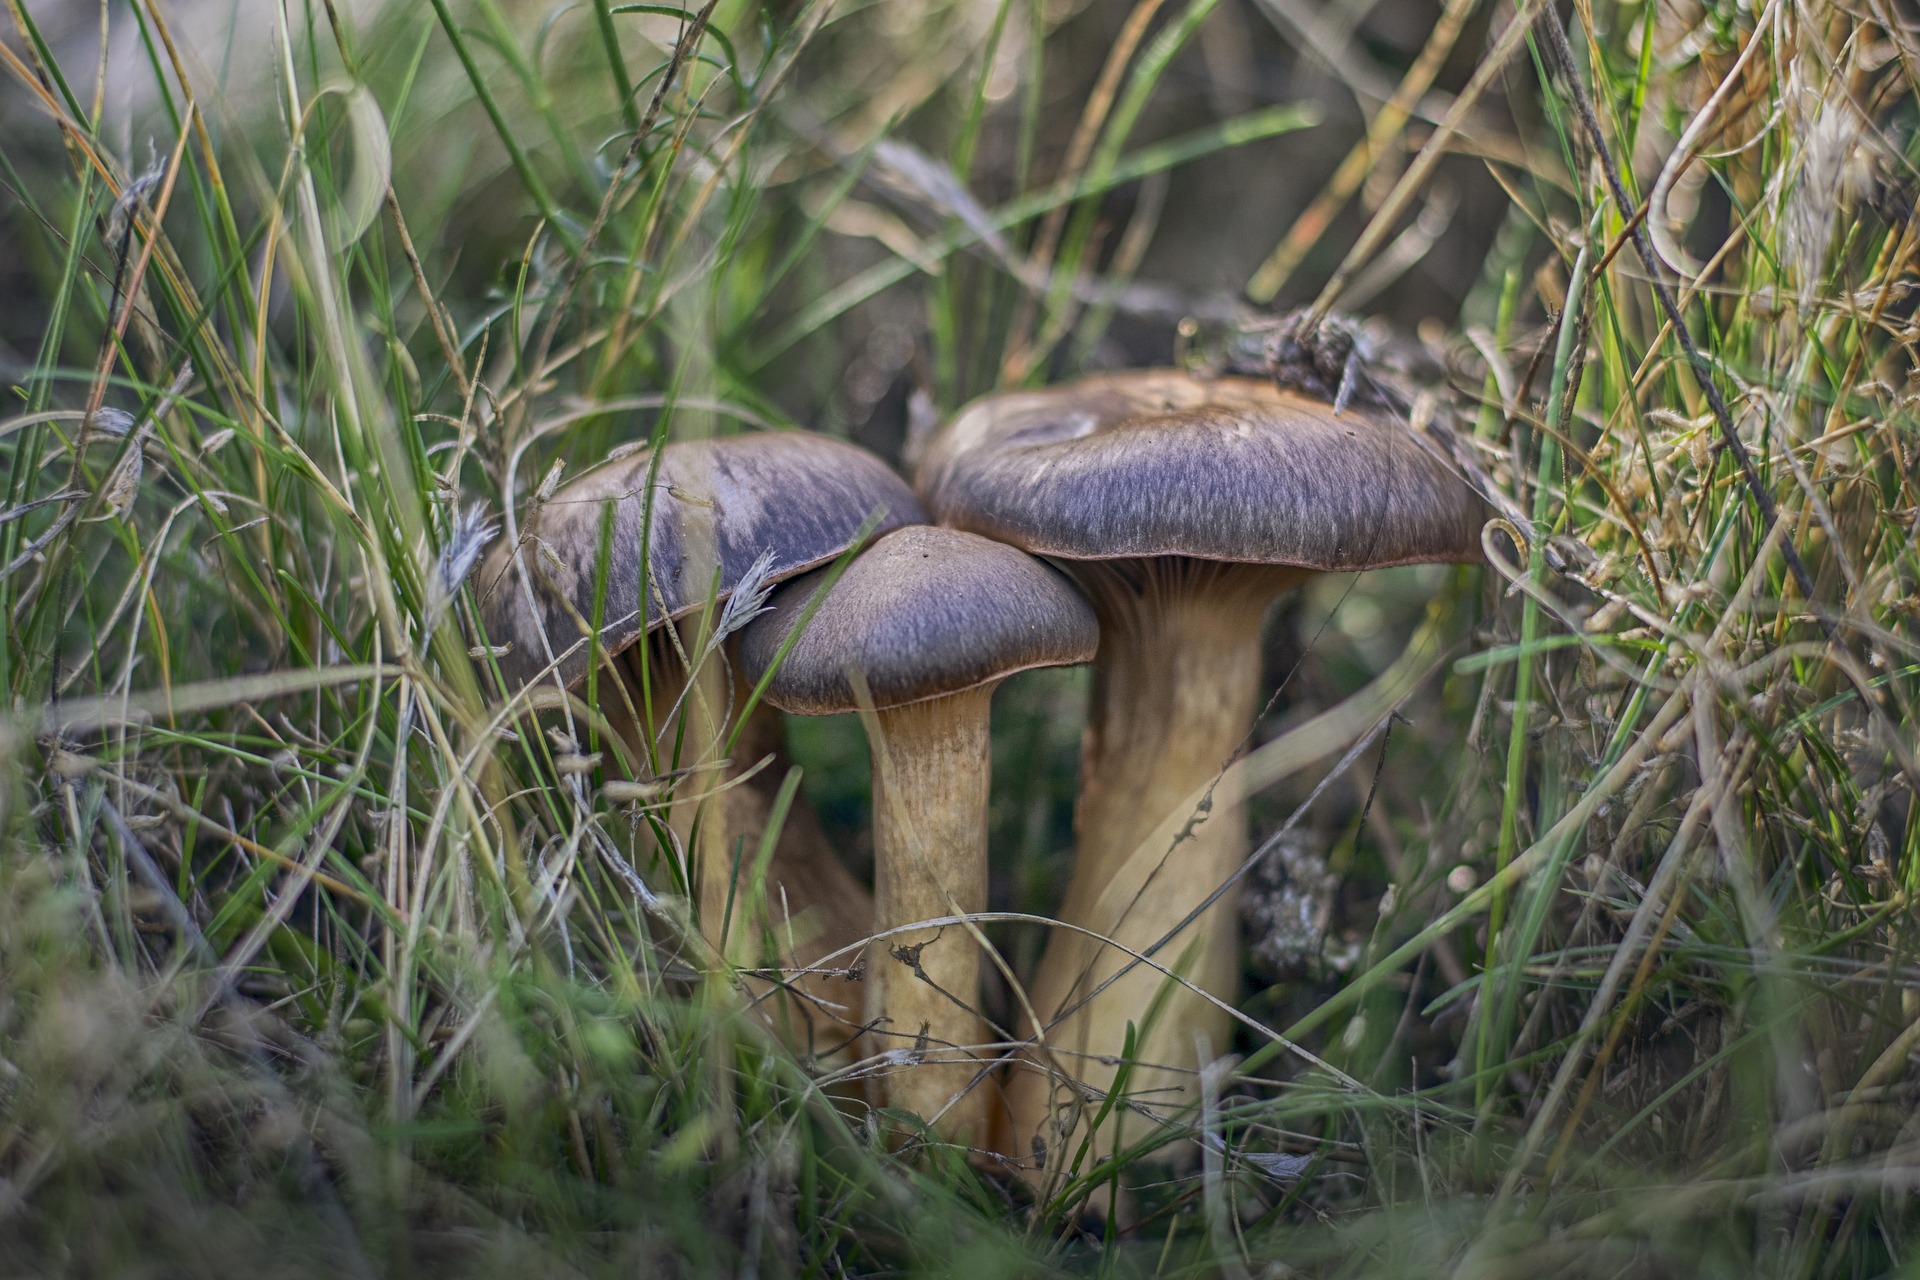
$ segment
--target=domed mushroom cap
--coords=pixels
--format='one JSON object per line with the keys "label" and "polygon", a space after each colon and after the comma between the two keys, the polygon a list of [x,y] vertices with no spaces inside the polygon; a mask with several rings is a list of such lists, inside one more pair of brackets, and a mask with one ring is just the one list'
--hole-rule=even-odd
{"label": "domed mushroom cap", "polygon": [[1358,406],[1335,415],[1331,406],[1249,378],[1206,380],[1172,370],[1105,375],[1041,391],[1004,394],[975,401],[937,434],[919,471],[919,492],[934,520],[1061,559],[1090,560],[1161,556],[1286,565],[1330,572],[1479,557],[1481,509],[1475,494],[1400,423]]}
{"label": "domed mushroom cap", "polygon": [[[927,526],[911,526],[889,533],[859,555],[841,575],[786,658],[766,693],[776,707],[799,714],[834,714],[858,707],[847,670],[862,671],[876,707],[884,709],[966,690],[1025,669],[1090,662],[1097,646],[1098,628],[1090,605],[1062,574],[1022,551],[966,532]],[[786,583],[772,596],[771,611],[750,624],[742,633],[741,654],[752,679],[763,676],[828,571],[821,570]]]}
{"label": "domed mushroom cap", "polygon": [[805,432],[787,430],[673,443],[663,447],[652,491],[648,599],[642,603],[640,559],[651,453],[644,453],[601,468],[562,488],[523,523],[520,556],[533,588],[531,601],[518,572],[508,572],[513,547],[497,547],[478,581],[490,638],[496,644],[512,641],[513,649],[501,662],[503,672],[515,685],[534,678],[549,661],[537,629],[543,625],[554,655],[566,653],[559,670],[569,686],[585,677],[587,653],[580,620],[591,620],[604,511],[613,506],[601,639],[609,653],[618,653],[655,626],[704,607],[718,571],[719,599],[728,598],[762,553],[772,553],[770,581],[779,582],[842,555],[870,515],[879,512],[878,533],[926,518],[909,487],[881,459],[856,445]]}

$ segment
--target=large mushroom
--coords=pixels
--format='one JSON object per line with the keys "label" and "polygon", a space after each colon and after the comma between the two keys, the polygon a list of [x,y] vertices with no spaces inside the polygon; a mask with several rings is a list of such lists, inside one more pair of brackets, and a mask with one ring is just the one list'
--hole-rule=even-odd
{"label": "large mushroom", "polygon": [[[1101,628],[1075,821],[1078,855],[1059,918],[1142,953],[1161,941],[1233,874],[1248,853],[1244,815],[1228,802],[1214,808],[1207,788],[1248,738],[1257,709],[1263,620],[1276,597],[1313,573],[1475,558],[1480,520],[1475,496],[1401,424],[1364,407],[1343,411],[1261,381],[1148,371],[1097,377],[1043,391],[992,396],[967,407],[932,440],[918,476],[921,498],[934,519],[1054,559],[1075,576],[1098,612]],[[1151,966],[1130,964],[1128,953],[1063,928],[1052,936],[1030,992],[1052,1060],[1101,1093],[1113,1084],[1129,1021],[1142,1024],[1128,1093],[1159,1110],[1191,1098],[1198,1037],[1218,1052],[1228,1043],[1228,1016],[1192,991],[1171,990],[1156,1017],[1146,1017],[1165,978]],[[1065,1139],[1084,1093],[1033,1062],[1016,1062],[1009,1084],[1009,1156],[1072,1158]],[[1239,969],[1235,902],[1227,894],[1154,955],[1204,992],[1231,1002]]]}
{"label": "large mushroom", "polygon": [[920,526],[894,530],[858,556],[805,617],[810,600],[826,585],[825,571],[797,578],[776,592],[769,613],[747,627],[740,648],[750,673],[775,672],[766,694],[780,708],[798,714],[832,714],[858,710],[866,697],[874,711],[875,935],[867,979],[867,1016],[882,1047],[917,1050],[918,1064],[881,1078],[878,1101],[916,1112],[954,1141],[985,1142],[989,1119],[982,1053],[987,1028],[977,1010],[982,959],[975,926],[953,923],[911,931],[901,926],[981,912],[986,907],[990,704],[994,688],[1015,671],[1090,661],[1098,644],[1095,618],[1085,599],[1061,573],[1010,546],[958,531]]}
{"label": "large mushroom", "polygon": [[[525,518],[517,545],[497,547],[478,580],[490,640],[509,647],[498,662],[510,689],[545,680],[577,693],[587,684],[592,619],[599,616],[602,665],[597,707],[643,764],[671,770],[671,734],[659,751],[649,749],[641,723],[664,729],[677,706],[688,716],[681,762],[716,762],[750,688],[724,670],[732,645],[703,646],[736,589],[779,582],[832,561],[853,546],[864,528],[873,534],[924,520],[910,488],[877,457],[855,445],[796,430],[668,443],[656,458],[646,451],[602,466],[559,489]],[[761,940],[740,918],[748,895],[733,879],[736,848],[753,857],[788,768],[777,714],[762,703],[740,725],[732,756],[740,765],[695,781],[692,791],[720,791],[725,803],[704,806],[693,881],[704,934],[732,958],[751,961]],[[780,831],[765,883],[779,944],[794,943],[786,963],[805,965],[866,935],[871,909],[866,890],[830,850],[811,810],[796,801]],[[712,604],[704,626],[682,622],[682,635],[669,637],[667,623],[702,614]],[[685,835],[696,805],[681,804],[673,825]]]}

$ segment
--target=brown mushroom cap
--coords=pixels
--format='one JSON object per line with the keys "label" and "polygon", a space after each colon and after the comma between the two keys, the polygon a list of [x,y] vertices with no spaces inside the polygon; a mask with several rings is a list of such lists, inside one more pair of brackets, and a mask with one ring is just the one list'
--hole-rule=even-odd
{"label": "brown mushroom cap", "polygon": [[707,604],[718,568],[718,598],[727,599],[760,556],[772,552],[771,581],[780,581],[832,560],[851,546],[864,521],[878,513],[877,533],[925,520],[910,488],[880,458],[850,443],[799,430],[675,442],[662,448],[653,490],[647,601],[641,601],[640,549],[651,453],[623,459],[567,484],[525,521],[520,560],[532,585],[531,600],[518,572],[509,572],[513,547],[497,547],[477,581],[492,642],[514,644],[500,665],[511,684],[524,684],[549,664],[549,645],[569,686],[585,678],[587,655],[580,619],[591,620],[604,510],[613,505],[602,632],[606,652],[616,655],[661,622],[693,612]]}
{"label": "brown mushroom cap", "polygon": [[[767,698],[782,710],[802,714],[831,714],[855,710],[858,704],[847,673],[850,668],[862,672],[876,708],[884,709],[964,691],[1025,669],[1090,661],[1097,646],[1098,632],[1091,606],[1062,574],[1022,551],[972,534],[929,526],[910,526],[890,532],[858,556],[835,583],[767,688]],[[823,570],[787,582],[771,597],[771,611],[746,627],[741,640],[742,658],[752,679],[761,678],[827,573]]]}
{"label": "brown mushroom cap", "polygon": [[1335,414],[1330,406],[1251,378],[1204,379],[1176,371],[1141,371],[1093,377],[1049,389],[988,397],[963,410],[934,440],[918,474],[921,498],[936,521],[1064,560],[1093,560],[1168,556],[1346,571],[1420,562],[1478,559],[1481,504],[1463,482],[1400,423],[1360,406]]}

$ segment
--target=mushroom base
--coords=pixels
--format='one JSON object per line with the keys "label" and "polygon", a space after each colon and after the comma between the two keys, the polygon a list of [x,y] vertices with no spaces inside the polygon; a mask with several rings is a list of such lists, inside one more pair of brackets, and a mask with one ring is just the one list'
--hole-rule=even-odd
{"label": "mushroom base", "polygon": [[[1274,596],[1306,576],[1299,570],[1174,560],[1071,565],[1101,615],[1102,628],[1076,814],[1077,862],[1058,918],[1119,944],[1111,947],[1079,931],[1054,931],[1029,996],[1044,1025],[1044,1042],[1015,1065],[1007,1087],[1010,1123],[1000,1145],[1009,1157],[1052,1175],[1072,1164],[1103,1098],[1115,1084],[1130,1022],[1138,1035],[1125,1088],[1128,1101],[1157,1115],[1171,1114],[1192,1101],[1200,1056],[1225,1052],[1232,1028],[1229,1014],[1161,972],[1170,969],[1199,990],[1231,1004],[1240,966],[1236,894],[1229,892],[1152,954],[1153,966],[1132,961],[1167,937],[1242,865],[1248,834],[1237,796],[1215,796],[1212,787],[1251,729],[1261,673],[1261,622]],[[1094,1160],[1152,1133],[1153,1120],[1116,1105],[1087,1153]]]}
{"label": "mushroom base", "polygon": [[898,1054],[901,1063],[878,1074],[874,1102],[918,1113],[948,1140],[985,1143],[994,1085],[988,1074],[993,1051],[986,1022],[978,1011],[982,951],[973,926],[956,923],[889,933],[913,922],[982,912],[987,898],[986,824],[990,767],[988,728],[992,684],[959,693],[877,712],[878,741],[874,742],[875,940],[869,951],[867,1015],[871,1023],[870,1052]]}

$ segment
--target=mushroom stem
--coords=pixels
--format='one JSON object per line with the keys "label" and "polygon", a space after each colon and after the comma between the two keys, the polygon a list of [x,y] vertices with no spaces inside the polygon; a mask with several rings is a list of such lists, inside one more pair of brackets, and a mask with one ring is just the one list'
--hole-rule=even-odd
{"label": "mushroom stem", "polygon": [[[1075,819],[1078,854],[1059,919],[1118,942],[1127,952],[1066,929],[1053,934],[1031,989],[1032,1007],[1042,1019],[1060,1019],[1044,1029],[1053,1064],[1102,1094],[1113,1085],[1129,1021],[1138,1029],[1128,1096],[1164,1115],[1192,1097],[1198,1035],[1217,1053],[1227,1048],[1229,1016],[1189,990],[1171,989],[1145,1026],[1166,978],[1151,966],[1137,965],[1074,1012],[1058,1017],[1167,935],[1243,864],[1248,834],[1236,796],[1194,805],[1241,746],[1255,716],[1261,665],[1261,622],[1275,594],[1303,576],[1294,571],[1187,560],[1073,564],[1100,616],[1102,627]],[[1019,1066],[1008,1083],[1012,1156],[1027,1159],[1038,1136],[1053,1168],[1065,1167],[1084,1132],[1068,1137],[1079,1114],[1080,1089],[1032,1066]],[[1231,1002],[1239,968],[1236,896],[1229,892],[1152,957],[1203,991]],[[1095,1157],[1112,1154],[1115,1125],[1111,1119],[1093,1146]]]}
{"label": "mushroom stem", "polygon": [[[989,714],[994,681],[966,691],[878,711],[878,739],[872,743],[876,867],[875,930],[878,935],[916,921],[984,911],[987,897],[986,819],[990,773]],[[924,1052],[922,1064],[886,1075],[880,1082],[879,1101],[926,1116],[942,1136],[958,1141],[985,1141],[988,1105],[977,1048],[989,1040],[985,1022],[978,1012],[981,951],[967,927],[952,924],[878,937],[869,956],[867,1012],[878,1048]]]}
{"label": "mushroom stem", "polygon": [[[854,960],[845,950],[870,933],[873,903],[867,889],[837,856],[809,803],[796,794],[782,825],[765,875],[765,916],[757,918],[750,885],[752,865],[792,761],[786,751],[780,713],[763,700],[748,714],[725,771],[704,770],[680,784],[689,793],[724,786],[717,803],[676,805],[671,824],[684,842],[698,808],[704,811],[693,885],[705,937],[718,948],[724,934],[729,962],[754,967],[767,961],[769,925],[775,965],[803,969],[839,951],[831,967],[845,970]],[[836,977],[809,975],[789,980],[792,996],[763,1003],[783,1039],[798,1052],[811,1053],[843,1040],[861,1021],[849,997],[859,990]],[[668,728],[668,713],[686,690],[684,667],[664,642],[651,638],[649,681],[652,711],[659,729]],[[684,755],[698,757],[718,731],[707,714],[725,681],[714,679],[687,696]],[[602,700],[611,725],[629,741],[636,759],[648,758],[641,734],[625,711],[626,700],[613,693]],[[636,646],[621,656],[621,676],[634,708],[643,714]],[[737,677],[733,683],[735,716],[747,690]],[[668,731],[660,759],[666,766],[675,735]],[[772,759],[747,779],[737,775],[771,755]],[[733,879],[736,843],[741,849],[738,883]],[[763,997],[769,984],[755,980],[749,987]]]}
{"label": "mushroom stem", "polygon": [[[873,902],[867,888],[836,855],[812,807],[796,793],[777,838],[766,880],[767,911],[785,965],[808,966],[866,936],[872,927]],[[763,702],[749,715],[732,755],[739,766],[748,767],[771,755],[771,762],[745,782],[729,791],[726,824],[730,839],[744,835],[747,859],[752,859],[771,818],[778,792],[793,763],[786,751],[780,714]],[[826,1040],[845,1039],[830,1029],[857,1026],[857,1008],[845,1007],[849,994],[859,991],[838,979],[808,977],[795,984],[815,1000],[826,998],[841,1011],[837,1016],[816,1007],[801,1011],[815,1026],[823,1023]],[[857,956],[846,952],[830,962],[835,969],[852,968]],[[745,885],[734,894],[737,930]]]}

